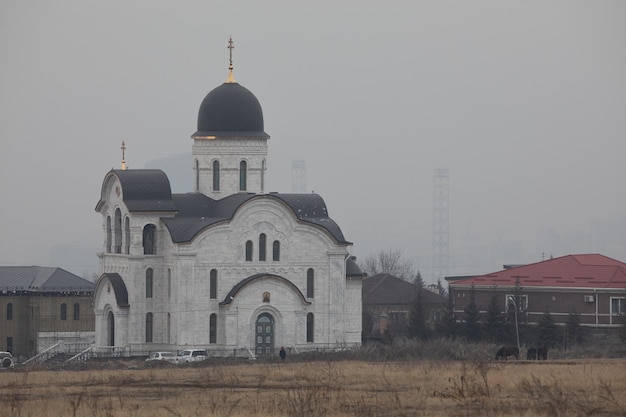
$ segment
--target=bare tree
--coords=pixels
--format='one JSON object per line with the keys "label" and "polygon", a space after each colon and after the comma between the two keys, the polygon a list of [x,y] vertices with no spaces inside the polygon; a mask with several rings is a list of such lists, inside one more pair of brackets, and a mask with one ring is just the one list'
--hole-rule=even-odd
{"label": "bare tree", "polygon": [[382,273],[386,273],[408,281],[415,279],[415,274],[413,264],[411,260],[407,259],[401,249],[393,249],[388,251],[381,251],[376,254],[372,254],[363,259],[360,265],[362,271],[367,273],[370,276]]}

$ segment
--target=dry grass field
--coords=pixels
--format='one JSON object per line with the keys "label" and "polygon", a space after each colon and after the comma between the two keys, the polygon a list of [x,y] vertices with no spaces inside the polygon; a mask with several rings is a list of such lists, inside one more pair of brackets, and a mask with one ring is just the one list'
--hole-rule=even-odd
{"label": "dry grass field", "polygon": [[348,361],[313,361],[309,362],[209,364],[147,366],[141,362],[127,363],[123,369],[75,370],[19,370],[2,372],[0,382],[0,416],[230,416],[234,417],[293,416],[522,416],[626,416],[626,361],[619,359],[586,359],[538,362],[518,361],[496,362],[428,361],[378,362]]}

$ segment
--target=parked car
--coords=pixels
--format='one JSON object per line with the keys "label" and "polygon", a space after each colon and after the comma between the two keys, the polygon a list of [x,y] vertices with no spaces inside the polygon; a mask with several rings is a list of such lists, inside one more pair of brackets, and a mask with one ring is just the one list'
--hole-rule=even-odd
{"label": "parked car", "polygon": [[12,355],[10,352],[6,352],[2,351],[4,352],[0,352],[0,369],[10,369],[14,368],[14,363]]}
{"label": "parked car", "polygon": [[159,361],[176,362],[177,357],[176,356],[173,352],[164,351],[160,351],[158,352],[154,352],[150,354],[146,361]]}
{"label": "parked car", "polygon": [[199,361],[204,360],[208,358],[208,353],[206,349],[188,349],[180,352],[176,358],[176,363],[186,363]]}

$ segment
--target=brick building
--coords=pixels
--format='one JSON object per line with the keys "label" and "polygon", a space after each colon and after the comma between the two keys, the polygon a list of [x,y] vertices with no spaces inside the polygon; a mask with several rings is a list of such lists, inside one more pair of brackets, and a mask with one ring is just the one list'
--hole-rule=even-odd
{"label": "brick building", "polygon": [[599,254],[582,254],[565,256],[527,265],[506,267],[502,270],[485,275],[468,277],[447,277],[454,304],[454,312],[460,318],[469,301],[469,293],[473,285],[476,304],[484,314],[494,291],[503,310],[515,304],[523,320],[529,324],[538,324],[545,313],[549,312],[557,325],[566,323],[571,312],[578,314],[582,325],[588,327],[617,327],[622,325],[625,311],[626,287],[626,264]]}
{"label": "brick building", "polygon": [[30,266],[1,266],[0,271],[0,350],[7,350],[20,359],[29,357],[60,341],[68,343],[94,343],[94,316],[92,303],[94,284],[61,268]]}

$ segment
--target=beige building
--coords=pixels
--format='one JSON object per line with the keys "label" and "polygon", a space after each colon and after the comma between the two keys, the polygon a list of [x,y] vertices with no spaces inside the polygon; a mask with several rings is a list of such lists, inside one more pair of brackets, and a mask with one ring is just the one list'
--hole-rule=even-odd
{"label": "beige building", "polygon": [[92,303],[94,284],[82,278],[60,268],[29,266],[0,266],[0,350],[9,351],[21,361],[61,341],[67,344],[90,344],[94,342],[94,317]]}

